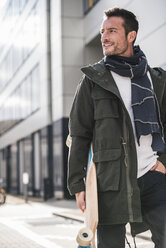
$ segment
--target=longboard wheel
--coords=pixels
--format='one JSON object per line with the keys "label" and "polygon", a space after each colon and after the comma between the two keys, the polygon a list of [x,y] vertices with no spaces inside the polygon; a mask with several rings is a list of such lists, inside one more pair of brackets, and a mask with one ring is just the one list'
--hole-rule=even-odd
{"label": "longboard wheel", "polygon": [[91,229],[84,227],[86,228],[82,228],[79,232],[76,239],[78,244],[81,246],[88,246],[91,242],[93,238],[93,231],[92,233]]}

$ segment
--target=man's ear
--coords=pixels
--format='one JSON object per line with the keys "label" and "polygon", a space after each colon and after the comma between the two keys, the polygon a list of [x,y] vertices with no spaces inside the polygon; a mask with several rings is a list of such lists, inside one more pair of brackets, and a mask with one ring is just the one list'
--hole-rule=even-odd
{"label": "man's ear", "polygon": [[133,42],[136,38],[136,31],[132,31],[130,32],[129,32],[127,37],[128,41],[128,42],[133,43]]}

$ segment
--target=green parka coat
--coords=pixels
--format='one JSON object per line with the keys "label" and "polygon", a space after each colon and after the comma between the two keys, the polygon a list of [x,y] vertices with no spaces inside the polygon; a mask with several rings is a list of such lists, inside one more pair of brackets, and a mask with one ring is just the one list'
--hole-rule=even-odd
{"label": "green parka coat", "polygon": [[[130,118],[115,82],[110,72],[105,66],[103,60],[93,65],[82,68],[84,74],[83,78],[79,84],[76,92],[69,119],[69,133],[72,138],[72,141],[69,153],[68,188],[72,195],[78,192],[85,190],[84,180],[86,176],[87,163],[90,144],[93,141],[93,150],[94,154],[93,159],[96,165],[97,174],[98,192],[99,216],[99,224],[117,224],[130,222],[131,223],[138,223],[133,225],[132,232],[134,234],[145,230],[147,228],[141,224],[142,220],[140,201],[140,194],[137,182],[137,159],[134,134]],[[154,90],[158,104],[161,122],[163,127],[164,137],[166,141],[166,72],[160,68],[150,69]],[[166,153],[159,155],[159,160],[166,166]]]}

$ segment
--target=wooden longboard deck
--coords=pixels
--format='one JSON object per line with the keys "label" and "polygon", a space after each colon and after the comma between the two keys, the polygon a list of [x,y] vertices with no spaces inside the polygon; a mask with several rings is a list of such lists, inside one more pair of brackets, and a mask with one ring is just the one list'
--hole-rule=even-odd
{"label": "wooden longboard deck", "polygon": [[[89,153],[89,159],[87,167],[86,186],[85,185],[86,191],[86,202],[85,219],[84,223],[86,228],[91,229],[91,230],[93,234],[93,238],[91,244],[91,248],[95,248],[95,236],[96,230],[98,223],[98,205],[97,186],[96,167],[94,163],[93,162],[93,154],[92,145],[91,145]],[[71,137],[70,139],[69,135],[66,143],[69,148],[71,144]],[[82,245],[82,244],[83,243],[79,244]]]}
{"label": "wooden longboard deck", "polygon": [[95,236],[96,230],[98,223],[98,204],[97,189],[96,170],[95,164],[91,161],[90,167],[87,175],[86,184],[86,201],[85,220],[85,225],[92,230],[93,234],[93,239],[92,243],[93,243],[91,247],[95,247]]}

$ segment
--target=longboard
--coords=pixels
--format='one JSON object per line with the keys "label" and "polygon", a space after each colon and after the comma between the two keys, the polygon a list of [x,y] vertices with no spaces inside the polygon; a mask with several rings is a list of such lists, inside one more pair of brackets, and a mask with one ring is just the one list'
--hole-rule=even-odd
{"label": "longboard", "polygon": [[[92,143],[90,149],[89,154],[89,158],[87,168],[87,173],[86,180],[85,184],[86,184],[85,188],[86,200],[86,208],[84,212],[84,223],[85,227],[80,230],[78,234],[76,239],[78,244],[79,244],[78,248],[84,247],[88,247],[95,248],[95,236],[96,230],[98,223],[98,203],[97,188],[96,167],[94,163],[93,162],[93,152]],[[69,135],[66,143],[69,148],[71,144],[71,139]]]}

